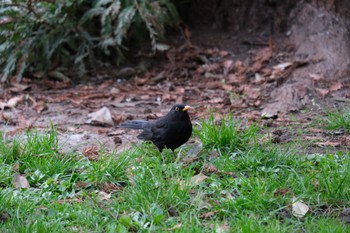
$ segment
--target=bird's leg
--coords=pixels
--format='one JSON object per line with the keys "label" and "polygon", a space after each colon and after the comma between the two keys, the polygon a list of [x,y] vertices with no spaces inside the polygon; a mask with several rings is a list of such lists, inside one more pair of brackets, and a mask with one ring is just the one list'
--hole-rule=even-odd
{"label": "bird's leg", "polygon": [[180,156],[180,150],[176,155],[175,150],[173,150],[173,156],[175,159],[176,164],[178,161],[179,163],[180,158],[181,154]]}

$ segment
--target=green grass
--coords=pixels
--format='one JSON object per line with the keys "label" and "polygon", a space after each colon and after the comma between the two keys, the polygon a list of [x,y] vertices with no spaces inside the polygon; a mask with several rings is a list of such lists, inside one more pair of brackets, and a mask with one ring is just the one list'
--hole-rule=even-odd
{"label": "green grass", "polygon": [[350,107],[349,109],[332,111],[328,111],[327,114],[326,118],[321,120],[321,121],[325,126],[326,129],[331,130],[339,130],[341,129],[347,132],[348,134],[350,131]]}
{"label": "green grass", "polygon": [[[55,129],[43,133],[35,132],[28,132],[25,138],[8,141],[1,139],[0,144],[0,232],[195,232],[350,232],[349,226],[341,216],[341,212],[350,205],[350,157],[348,152],[341,152],[310,156],[299,152],[300,145],[277,146],[263,139],[258,126],[245,125],[228,115],[217,125],[212,117],[202,123],[202,127],[196,129],[195,134],[202,142],[203,148],[198,155],[198,159],[188,164],[179,159],[171,158],[171,151],[165,151],[167,163],[163,164],[161,156],[154,146],[147,143],[118,154],[103,147],[99,152],[100,158],[91,161],[81,154],[65,154],[60,151]],[[292,214],[293,197],[301,200],[311,209],[306,215],[300,218]],[[19,174],[26,177],[30,185],[30,188],[14,189],[13,177]],[[205,179],[197,182],[192,179],[199,174],[205,174]],[[187,154],[183,151],[182,158]]]}

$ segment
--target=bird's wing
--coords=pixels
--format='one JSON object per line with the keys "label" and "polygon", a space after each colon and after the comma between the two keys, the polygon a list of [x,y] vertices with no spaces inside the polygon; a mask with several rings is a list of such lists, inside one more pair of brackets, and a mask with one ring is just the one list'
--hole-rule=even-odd
{"label": "bird's wing", "polygon": [[152,124],[151,129],[153,135],[153,139],[154,141],[158,141],[163,139],[168,127],[168,123],[166,119],[162,118],[160,118]]}
{"label": "bird's wing", "polygon": [[168,124],[166,119],[165,118],[161,118],[157,120],[156,120],[153,125],[154,130],[158,130],[160,129],[165,130],[163,129],[167,128],[167,124]]}
{"label": "bird's wing", "polygon": [[149,122],[144,120],[128,120],[130,121],[126,121],[120,124],[118,127],[122,128],[139,129],[143,129],[147,128],[147,127],[149,124]]}
{"label": "bird's wing", "polygon": [[153,134],[150,127],[146,128],[137,136],[138,139],[145,140],[149,140],[153,141]]}

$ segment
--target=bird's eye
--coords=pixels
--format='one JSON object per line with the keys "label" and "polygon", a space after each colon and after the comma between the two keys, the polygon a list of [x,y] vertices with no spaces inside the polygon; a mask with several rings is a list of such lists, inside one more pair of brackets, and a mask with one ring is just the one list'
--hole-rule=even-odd
{"label": "bird's eye", "polygon": [[179,111],[179,107],[175,107],[175,110],[178,111]]}

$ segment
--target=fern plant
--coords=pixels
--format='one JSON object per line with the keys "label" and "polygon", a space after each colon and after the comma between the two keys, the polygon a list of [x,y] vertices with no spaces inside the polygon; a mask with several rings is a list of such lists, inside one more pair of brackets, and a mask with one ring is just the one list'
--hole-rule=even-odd
{"label": "fern plant", "polygon": [[0,3],[0,70],[2,82],[8,80],[11,75],[15,74],[18,80],[22,79],[24,72],[45,71],[61,66],[77,71],[79,76],[84,75],[86,67],[91,67],[106,60],[115,63],[119,62],[125,49],[125,42],[135,37],[141,37],[139,31],[146,31],[149,36],[153,50],[165,49],[162,43],[158,43],[164,35],[164,27],[168,25],[176,25],[178,18],[176,8],[170,0],[157,0],[153,1],[143,0],[60,0],[56,1],[46,0],[18,0]]}

